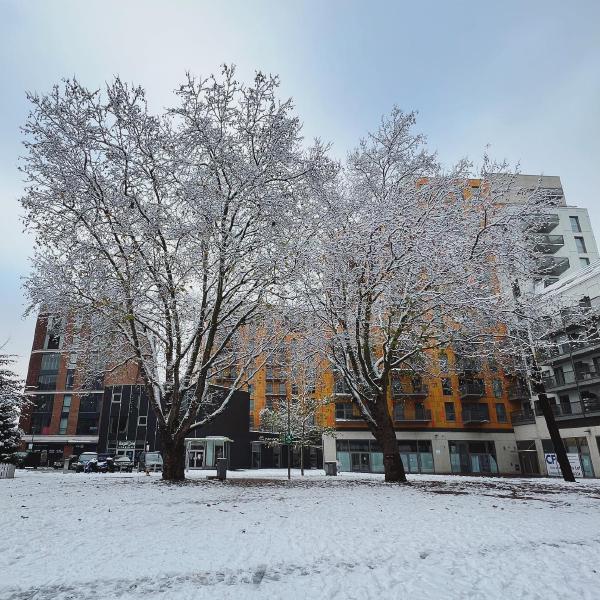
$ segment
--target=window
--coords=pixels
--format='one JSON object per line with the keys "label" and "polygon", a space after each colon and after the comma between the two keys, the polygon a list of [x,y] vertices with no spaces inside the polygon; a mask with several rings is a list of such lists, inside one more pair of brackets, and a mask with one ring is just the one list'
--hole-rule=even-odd
{"label": "window", "polygon": [[112,403],[119,404],[121,403],[121,394],[119,393],[113,393],[111,401]]}
{"label": "window", "polygon": [[142,415],[138,417],[138,424],[137,422],[138,427],[146,427],[147,425],[147,416],[144,416]]}
{"label": "window", "polygon": [[61,340],[60,331],[62,324],[61,319],[56,317],[50,317],[48,320],[47,331],[45,340],[44,345],[44,349],[55,350],[59,349]]}
{"label": "window", "polygon": [[500,423],[506,423],[507,421],[507,417],[506,408],[504,404],[502,403],[496,403],[496,411],[497,421]]}
{"label": "window", "polygon": [[502,381],[498,379],[494,379],[492,382],[493,392],[495,398],[501,398],[503,393]]}
{"label": "window", "polygon": [[580,257],[579,259],[580,265],[581,267],[585,267],[589,265],[590,263],[590,259],[586,257]]}
{"label": "window", "polygon": [[564,415],[572,414],[572,408],[569,395],[561,395],[559,397],[560,413]]}
{"label": "window", "polygon": [[42,355],[40,370],[46,372],[54,372],[58,371],[60,359],[60,353],[46,353]]}
{"label": "window", "polygon": [[66,374],[65,389],[69,390],[73,389],[74,385],[74,369],[69,369]]}
{"label": "window", "polygon": [[456,417],[455,406],[453,402],[446,402],[445,405],[445,413],[446,421],[447,421],[451,422],[456,421]]}
{"label": "window", "polygon": [[587,251],[584,239],[585,238],[581,237],[575,236],[575,240],[578,253],[587,253]]}
{"label": "window", "polygon": [[357,418],[353,412],[353,404],[349,402],[336,402],[335,409],[335,416],[336,420],[351,420]]}
{"label": "window", "polygon": [[449,378],[443,378],[442,381],[442,387],[443,395],[446,396],[451,396],[453,393],[451,379]]}
{"label": "window", "polygon": [[72,397],[70,394],[65,394],[63,397],[63,402],[60,421],[59,426],[59,434],[66,434],[67,431],[68,421]]}
{"label": "window", "polygon": [[405,415],[404,408],[404,403],[402,402],[395,402],[394,405],[394,420],[397,421],[403,421],[405,420],[404,415]]}
{"label": "window", "polygon": [[570,226],[571,224],[571,230],[576,233],[581,232],[581,229],[579,219],[577,216],[569,216]]}

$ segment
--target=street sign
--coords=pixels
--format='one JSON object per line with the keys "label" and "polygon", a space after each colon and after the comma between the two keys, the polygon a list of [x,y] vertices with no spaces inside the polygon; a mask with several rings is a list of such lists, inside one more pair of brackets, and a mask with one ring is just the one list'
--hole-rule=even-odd
{"label": "street sign", "polygon": [[284,443],[285,444],[289,444],[293,443],[293,436],[290,434],[285,434],[283,439]]}

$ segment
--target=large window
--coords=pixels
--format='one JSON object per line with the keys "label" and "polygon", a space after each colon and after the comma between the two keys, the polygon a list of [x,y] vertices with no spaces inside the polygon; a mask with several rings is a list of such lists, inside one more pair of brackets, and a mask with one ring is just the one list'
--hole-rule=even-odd
{"label": "large window", "polygon": [[586,245],[583,237],[576,236],[575,239],[577,250],[580,253],[587,253]]}
{"label": "large window", "polygon": [[89,394],[80,398],[80,403],[77,427],[77,434],[87,435],[94,435],[98,433],[98,428],[101,398],[100,394]]}
{"label": "large window", "polygon": [[[341,466],[341,471],[351,471],[384,473],[383,460],[383,453],[376,440],[336,440],[337,459]],[[412,473],[423,472],[434,472],[432,446],[430,440],[398,440],[400,455],[406,472]]]}
{"label": "large window", "polygon": [[488,441],[449,441],[449,446],[452,470],[453,473],[461,473],[465,474],[474,473],[498,473],[498,467],[496,459],[495,447],[494,442]]}
{"label": "large window", "polygon": [[445,402],[445,415],[446,421],[451,422],[452,422],[456,421],[456,417],[455,406],[453,402]]}
{"label": "large window", "polygon": [[38,395],[33,398],[33,407],[31,417],[31,433],[45,435],[50,433],[50,426],[52,415],[54,399],[54,395]]}
{"label": "large window", "polygon": [[571,230],[576,233],[577,233],[581,232],[581,228],[578,216],[569,216],[570,226],[571,224]]}

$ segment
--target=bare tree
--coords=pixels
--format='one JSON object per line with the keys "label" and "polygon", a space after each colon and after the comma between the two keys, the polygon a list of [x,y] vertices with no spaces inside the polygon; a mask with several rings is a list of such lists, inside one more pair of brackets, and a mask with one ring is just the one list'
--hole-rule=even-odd
{"label": "bare tree", "polygon": [[116,79],[102,92],[88,90],[77,81],[66,81],[47,95],[29,94],[33,109],[24,128],[27,155],[22,168],[29,182],[23,201],[26,227],[36,234],[36,250],[26,288],[33,307],[64,317],[71,325],[76,314],[81,327],[72,326],[72,351],[94,358],[96,370],[110,370],[133,361],[137,365],[157,419],[165,461],[163,477],[170,480],[184,479],[184,437],[196,423],[200,405],[206,401],[209,381],[235,364],[236,376],[223,402],[200,422],[205,423],[224,410],[233,393],[252,377],[256,357],[265,351],[266,337],[251,334],[256,323],[266,318],[293,266],[293,248],[301,234],[299,208],[305,198],[314,194],[333,170],[319,142],[305,151],[300,134],[301,126],[290,101],[277,100],[278,78],[258,73],[250,86],[236,82],[233,68],[224,67],[221,76],[198,80],[189,76],[177,91],[178,104],[163,115],[150,114],[143,90]]}
{"label": "bare tree", "polygon": [[[260,416],[261,430],[277,434],[277,438],[265,437],[261,438],[267,445],[274,446],[285,445],[290,451],[292,447],[299,449],[301,474],[304,475],[304,459],[305,449],[316,446],[320,446],[324,435],[333,435],[334,429],[326,424],[326,410],[332,400],[331,396],[323,394],[323,374],[327,367],[314,345],[312,336],[307,336],[311,330],[305,326],[310,322],[305,320],[302,334],[298,334],[299,327],[295,327],[296,331],[288,336],[286,343],[285,363],[281,367],[280,372],[289,388],[286,396],[261,411]],[[291,458],[288,451],[288,477],[290,476]]]}
{"label": "bare tree", "polygon": [[412,132],[415,116],[396,109],[350,154],[339,186],[317,218],[320,231],[306,255],[304,276],[306,299],[322,324],[322,348],[341,384],[382,449],[386,481],[406,482],[388,402],[392,377],[432,372],[432,357],[448,346],[460,347],[463,357],[486,355],[501,331],[508,300],[496,270],[497,261],[507,264],[513,253],[522,250],[514,244],[523,217],[545,201],[534,191],[522,194],[518,202],[505,202],[509,189],[516,184],[514,175],[492,175],[494,171],[505,170],[505,165],[494,165],[486,158],[477,182],[471,180],[472,166],[464,160],[448,171],[443,171],[425,145],[422,137]]}

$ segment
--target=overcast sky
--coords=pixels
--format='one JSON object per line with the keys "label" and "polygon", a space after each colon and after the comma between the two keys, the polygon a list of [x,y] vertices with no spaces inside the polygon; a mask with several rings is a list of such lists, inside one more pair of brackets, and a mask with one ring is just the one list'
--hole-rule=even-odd
{"label": "overcast sky", "polygon": [[4,350],[19,355],[19,371],[24,376],[32,341],[33,320],[21,318],[25,307],[19,279],[27,273],[31,241],[21,230],[18,201],[23,184],[17,166],[21,148],[20,126],[28,113],[25,90],[47,92],[59,79],[75,75],[89,87],[99,87],[116,74],[146,87],[153,110],[172,104],[172,92],[188,70],[200,76],[216,72],[223,62],[238,64],[238,78],[248,80],[256,69],[281,75],[281,95],[293,97],[307,138],[318,136],[331,143],[339,158],[395,104],[406,110],[419,110],[418,127],[446,165],[466,155],[477,161],[488,143],[493,157],[520,163],[521,172],[561,176],[568,203],[588,208],[595,230],[600,232],[600,1],[504,0],[500,2],[458,1],[250,1],[205,2],[197,1],[44,1],[0,0],[0,333],[0,343],[9,340]]}

